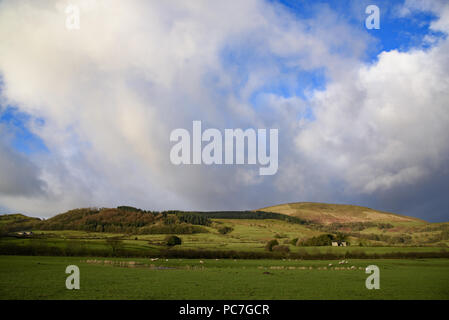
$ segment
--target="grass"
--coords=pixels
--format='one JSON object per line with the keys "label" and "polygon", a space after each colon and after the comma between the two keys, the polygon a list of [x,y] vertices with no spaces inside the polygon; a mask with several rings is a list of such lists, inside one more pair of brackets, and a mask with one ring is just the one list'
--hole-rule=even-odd
{"label": "grass", "polygon": [[[51,247],[66,248],[73,246],[80,246],[89,250],[103,250],[107,251],[111,249],[106,239],[112,236],[109,234],[98,234],[94,236],[87,232],[76,231],[76,236],[69,235],[73,231],[63,232],[59,236],[57,232],[52,231],[50,232],[35,232],[36,235],[43,238],[15,238],[9,237],[0,238],[0,246],[5,245],[12,244],[23,247],[36,245],[43,245]],[[267,240],[263,239],[252,238],[250,233],[247,237],[241,237],[238,235],[226,235],[207,233],[209,234],[180,235],[184,244],[174,247],[178,250],[187,250],[191,249],[198,250],[228,251],[265,252],[264,248]],[[314,247],[298,247],[287,243],[292,253],[305,252],[309,254],[317,254],[330,253],[342,255],[348,252],[358,253],[363,252],[367,254],[380,254],[398,252],[436,252],[449,251],[448,248],[427,246],[418,247],[408,246],[390,246],[368,247],[351,246],[345,247],[332,247],[328,246]],[[115,234],[114,236],[119,236],[122,240],[124,250],[145,253],[152,255],[156,254],[162,249],[166,248],[162,244],[166,235],[137,235],[139,236],[119,235]],[[278,239],[279,243],[283,244],[285,238]]]}
{"label": "grass", "polygon": [[[449,259],[391,260],[350,260],[346,267],[355,266],[357,270],[329,270],[329,263],[339,266],[335,261],[244,260],[205,260],[200,264],[200,260],[176,259],[152,261],[148,259],[114,259],[97,258],[95,263],[87,263],[94,258],[66,257],[44,257],[0,256],[0,299],[449,299]],[[71,263],[80,267],[81,290],[66,290],[65,285],[65,267]],[[366,274],[363,269],[372,263],[380,267],[380,290],[366,290],[365,285]],[[113,265],[104,260],[127,263],[128,267]],[[131,260],[135,263],[134,267],[129,267]],[[326,266],[327,270],[317,269]]]}

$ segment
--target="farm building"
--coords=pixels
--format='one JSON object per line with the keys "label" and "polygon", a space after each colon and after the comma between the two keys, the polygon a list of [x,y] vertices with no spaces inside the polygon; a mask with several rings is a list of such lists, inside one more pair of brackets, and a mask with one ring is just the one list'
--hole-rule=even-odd
{"label": "farm building", "polygon": [[345,246],[343,247],[347,246],[347,243],[344,241],[339,242],[335,241],[333,241],[332,244],[332,246]]}
{"label": "farm building", "polygon": [[17,232],[17,235],[21,236],[28,235],[28,236],[33,235],[33,232],[31,231],[19,231],[21,232]]}

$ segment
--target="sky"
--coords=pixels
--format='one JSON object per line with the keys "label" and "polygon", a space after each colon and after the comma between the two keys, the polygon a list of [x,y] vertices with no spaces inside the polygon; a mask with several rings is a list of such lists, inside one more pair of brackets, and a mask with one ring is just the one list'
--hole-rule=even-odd
{"label": "sky", "polygon": [[[0,213],[20,212],[32,216],[49,217],[73,208],[129,205],[151,210],[238,210],[255,209],[280,203],[304,201],[353,204],[418,217],[431,222],[449,221],[449,2],[443,0],[353,1],[250,0],[244,1],[172,1],[66,0],[60,1],[0,0]],[[274,176],[260,176],[256,165],[173,165],[170,161],[170,132],[177,128],[191,129],[194,120],[201,120],[204,128],[273,128],[279,131],[279,168]],[[72,31],[66,27],[66,8],[70,3],[80,9],[80,28]],[[380,29],[366,29],[367,5],[377,5],[380,11]]]}

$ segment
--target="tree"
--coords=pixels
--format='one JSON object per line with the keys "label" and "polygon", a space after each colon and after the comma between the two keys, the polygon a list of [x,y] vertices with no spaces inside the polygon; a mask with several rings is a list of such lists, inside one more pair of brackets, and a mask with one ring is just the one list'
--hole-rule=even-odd
{"label": "tree", "polygon": [[301,242],[299,245],[306,246],[330,246],[332,241],[334,240],[334,236],[330,234],[322,234],[322,235],[314,237],[311,238]]}
{"label": "tree", "polygon": [[346,241],[347,239],[347,235],[343,233],[339,232],[337,234],[336,232],[335,240],[338,242]]}
{"label": "tree", "polygon": [[285,253],[289,253],[290,251],[289,247],[284,245],[276,245],[272,247],[272,251],[276,252]]}
{"label": "tree", "polygon": [[223,226],[225,227],[222,227],[218,229],[219,233],[224,234],[225,234],[229,233],[233,231],[233,228],[228,226]]}
{"label": "tree", "polygon": [[276,246],[280,245],[279,244],[277,240],[273,239],[273,240],[268,241],[265,247],[266,250],[269,251],[273,251],[273,247]]}
{"label": "tree", "polygon": [[112,250],[112,254],[115,255],[118,253],[123,246],[123,242],[120,240],[116,238],[107,238],[106,243],[110,246]]}
{"label": "tree", "polygon": [[172,236],[167,236],[165,240],[167,246],[172,247],[176,245],[181,245],[182,243],[182,239],[174,235],[170,235]]}

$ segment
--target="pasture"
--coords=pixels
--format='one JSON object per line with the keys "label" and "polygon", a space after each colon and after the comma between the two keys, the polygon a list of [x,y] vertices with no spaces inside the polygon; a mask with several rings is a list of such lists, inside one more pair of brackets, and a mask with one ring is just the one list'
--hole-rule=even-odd
{"label": "pasture", "polygon": [[[0,299],[449,299],[449,259],[386,260],[382,259],[368,260],[350,260],[344,264],[338,264],[338,261],[276,260],[241,260],[225,259],[221,260],[177,259],[138,259],[70,257],[8,256],[0,256]],[[66,290],[65,285],[65,267],[72,264],[76,265],[80,268],[81,290]],[[380,269],[380,290],[365,289],[365,266],[376,264]]]}

